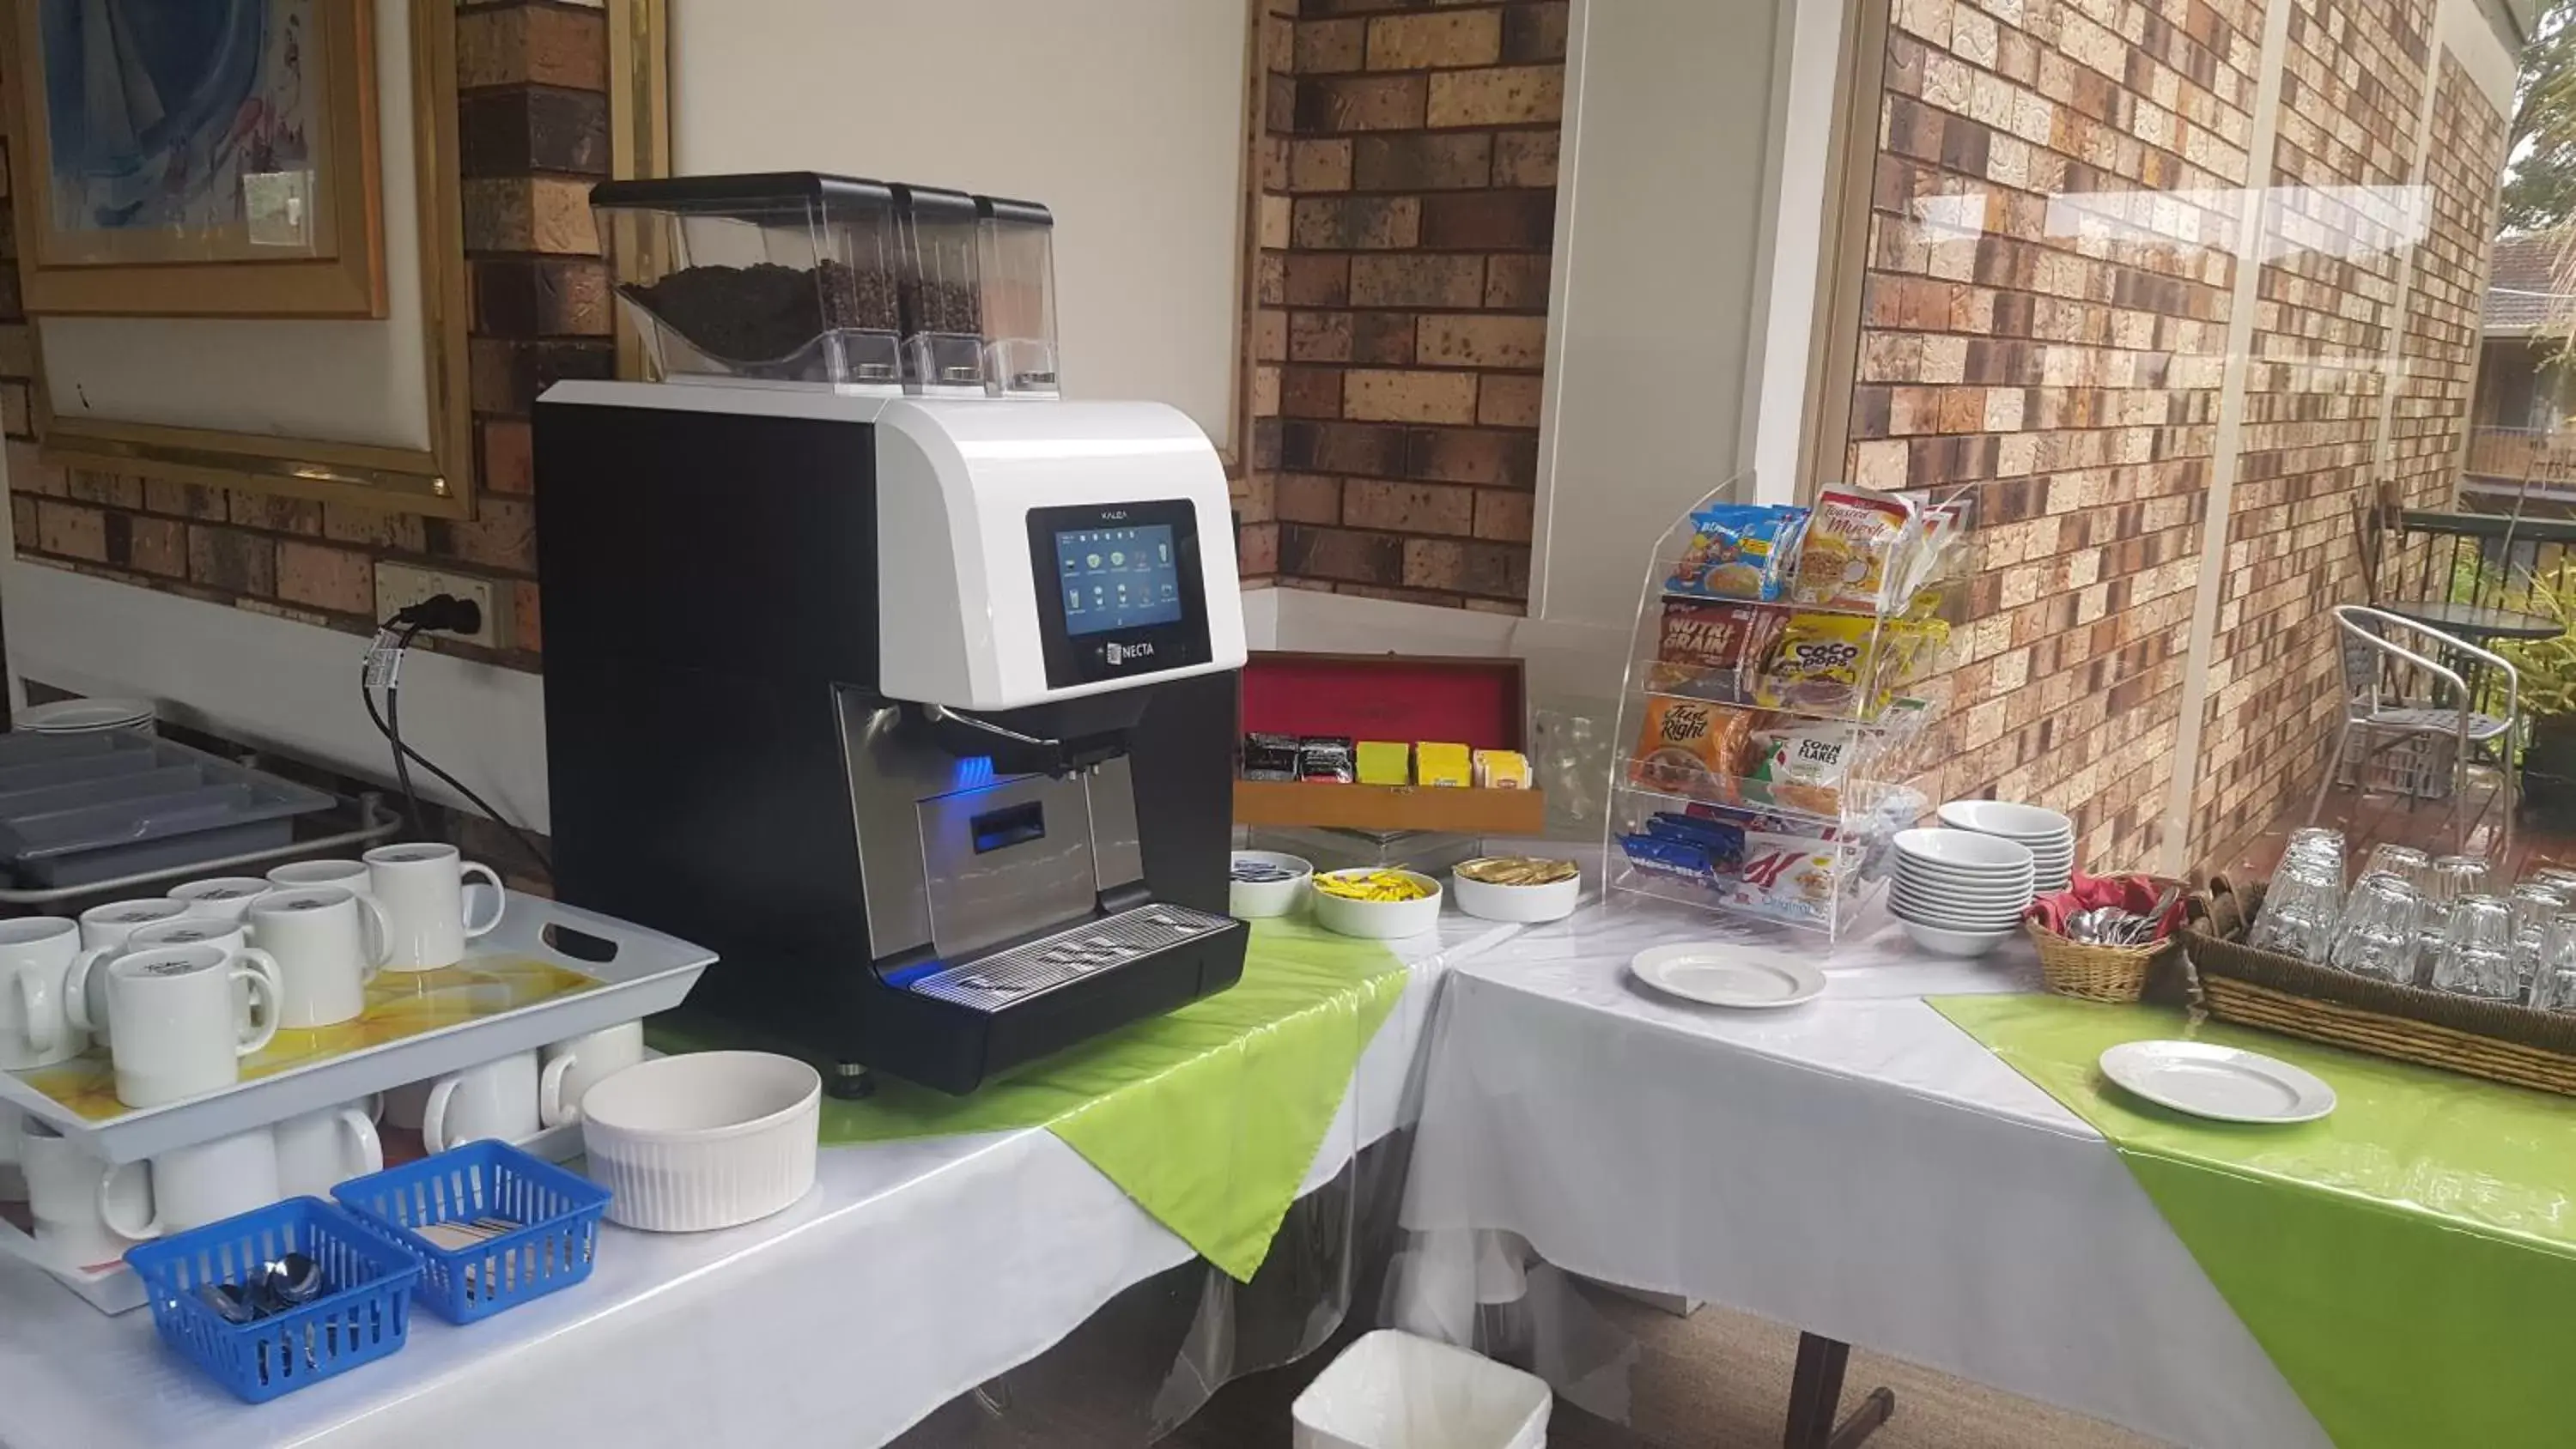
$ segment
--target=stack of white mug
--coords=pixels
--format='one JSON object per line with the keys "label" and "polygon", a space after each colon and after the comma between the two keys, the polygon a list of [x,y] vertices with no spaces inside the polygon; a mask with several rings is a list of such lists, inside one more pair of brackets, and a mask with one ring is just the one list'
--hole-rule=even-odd
{"label": "stack of white mug", "polygon": [[[357,861],[308,861],[278,867],[265,878],[221,878],[182,885],[163,899],[108,903],[72,919],[40,917],[0,921],[0,1069],[25,1071],[77,1057],[95,1036],[109,1047],[120,1102],[147,1108],[223,1090],[239,1081],[240,1061],[268,1046],[279,1028],[314,1029],[354,1021],[364,1010],[366,983],[380,971],[427,972],[462,962],[468,942],[494,929],[507,905],[498,875],[442,843],[382,846]],[[133,1242],[185,1230],[292,1196],[327,1193],[334,1184],[383,1168],[378,1117],[421,1130],[431,1152],[486,1136],[515,1140],[577,1118],[580,1092],[643,1055],[637,1022],[386,1094],[113,1168],[33,1119],[13,1125],[38,1242],[58,1264],[101,1264]],[[463,881],[472,875],[489,882],[493,904],[486,919],[469,919]]]}

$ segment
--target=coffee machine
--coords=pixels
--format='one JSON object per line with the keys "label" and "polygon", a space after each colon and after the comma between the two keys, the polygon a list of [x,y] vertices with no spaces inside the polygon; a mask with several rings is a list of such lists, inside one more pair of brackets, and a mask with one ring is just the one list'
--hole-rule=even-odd
{"label": "coffee machine", "polygon": [[[997,271],[1043,209],[839,178],[786,176],[608,184],[594,196],[605,225],[655,224],[656,285],[619,272],[662,381],[556,383],[536,405],[535,451],[551,813],[557,883],[564,899],[708,944],[720,953],[686,1008],[821,1064],[838,1091],[864,1091],[873,1069],[960,1094],[999,1072],[1230,986],[1241,974],[1247,929],[1225,915],[1236,683],[1244,652],[1227,487],[1214,448],[1188,418],[1163,404],[1057,401],[1051,303],[938,269],[927,227],[957,223]],[[794,355],[738,333],[740,309],[691,335],[646,302],[708,289],[709,278],[669,284],[691,267],[739,274],[782,267],[826,288],[881,267],[892,288],[861,282],[803,314],[823,325]],[[725,238],[759,248],[749,265],[708,261]],[[890,246],[865,250],[879,220]]]}

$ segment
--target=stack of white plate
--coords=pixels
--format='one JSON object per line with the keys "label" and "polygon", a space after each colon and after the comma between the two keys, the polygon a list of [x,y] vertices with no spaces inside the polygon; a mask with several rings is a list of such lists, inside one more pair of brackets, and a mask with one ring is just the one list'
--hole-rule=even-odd
{"label": "stack of white plate", "polygon": [[11,725],[14,730],[43,734],[78,734],[117,730],[137,730],[151,734],[156,726],[156,709],[148,702],[128,699],[74,698],[29,707],[17,713]]}
{"label": "stack of white plate", "polygon": [[1895,866],[1890,908],[1911,939],[1928,950],[1947,955],[1976,957],[2012,936],[2035,891],[2032,852],[2017,842],[1972,831],[1932,828],[1903,830],[1894,836]]}
{"label": "stack of white plate", "polygon": [[2068,889],[2073,869],[2074,832],[2071,819],[2060,812],[2027,804],[1975,799],[1953,801],[1941,806],[1937,816],[1945,827],[1995,836],[2021,844],[2029,850],[2035,863],[2035,890],[2043,895]]}

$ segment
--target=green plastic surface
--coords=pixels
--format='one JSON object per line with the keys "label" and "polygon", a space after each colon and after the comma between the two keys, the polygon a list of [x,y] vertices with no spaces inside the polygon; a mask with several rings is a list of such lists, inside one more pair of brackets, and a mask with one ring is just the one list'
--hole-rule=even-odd
{"label": "green plastic surface", "polygon": [[[1234,988],[1006,1073],[969,1096],[955,1097],[887,1077],[867,1100],[823,1102],[820,1140],[838,1145],[1046,1126],[1197,1252],[1239,1281],[1258,1270],[1347,1090],[1360,1054],[1402,994],[1406,976],[1401,962],[1384,943],[1339,937],[1297,920],[1254,921],[1244,971]],[[704,1039],[672,1042],[683,1049],[714,1045]]]}
{"label": "green plastic surface", "polygon": [[[2188,1249],[2323,1427],[2343,1449],[2576,1444],[2562,1376],[2576,1367],[2576,1101],[2216,1023],[2190,1027],[2179,1012],[2034,996],[1946,997],[1930,1004],[2106,1136]],[[2096,1065],[2103,1050],[2126,1041],[2181,1038],[2244,1048],[2310,1070],[2336,1090],[2337,1109],[2319,1122],[2277,1128],[2216,1123],[2162,1109],[2109,1084]]]}

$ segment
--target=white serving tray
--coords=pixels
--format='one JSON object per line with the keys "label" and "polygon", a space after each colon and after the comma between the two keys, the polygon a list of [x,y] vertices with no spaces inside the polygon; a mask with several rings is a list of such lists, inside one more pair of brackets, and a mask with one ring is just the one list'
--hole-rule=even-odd
{"label": "white serving tray", "polygon": [[[386,992],[418,990],[420,1015],[433,1019],[449,1015],[449,999],[482,1002],[462,1010],[487,1011],[376,1044],[337,1049],[310,1045],[311,1056],[218,1092],[185,1101],[92,1119],[30,1084],[29,1078],[60,1082],[64,1067],[0,1075],[0,1105],[15,1107],[53,1126],[95,1157],[122,1163],[241,1132],[673,1008],[681,1003],[715,955],[702,946],[537,896],[512,892],[502,922],[460,967],[414,976],[385,972],[370,986],[370,1020]],[[514,999],[524,982],[548,975],[549,968],[589,978],[596,986],[513,1005],[490,1004]]]}

